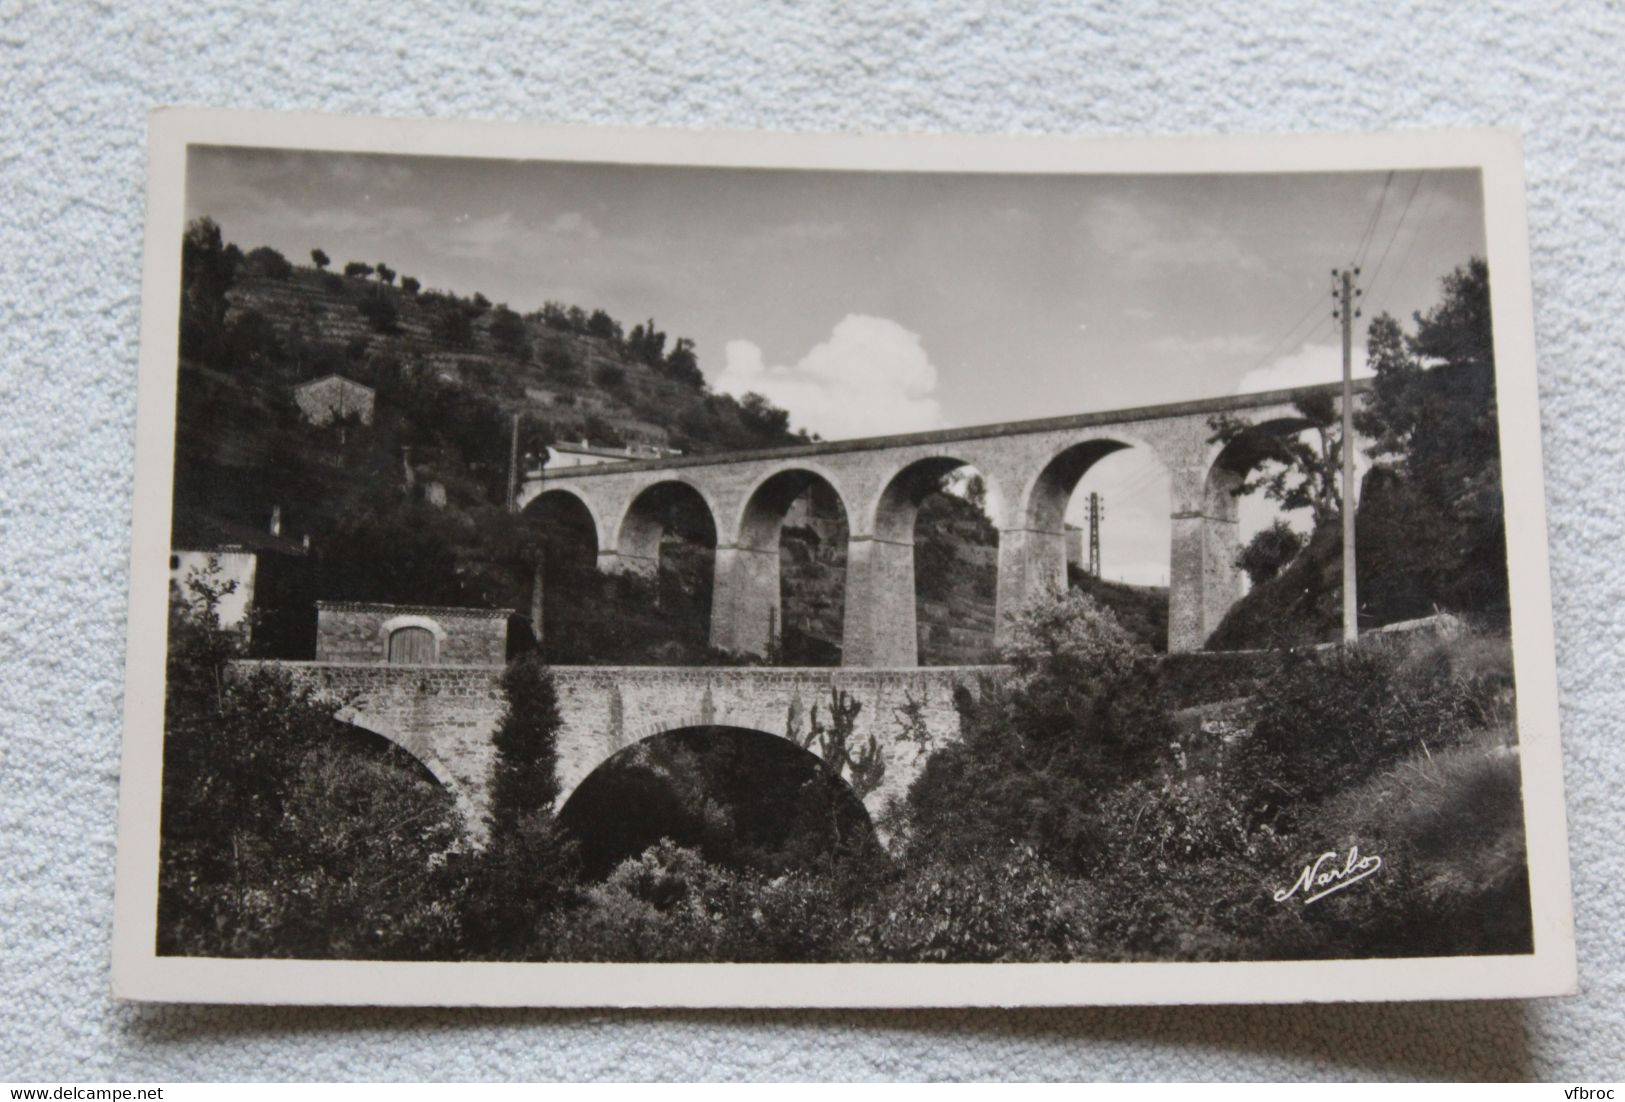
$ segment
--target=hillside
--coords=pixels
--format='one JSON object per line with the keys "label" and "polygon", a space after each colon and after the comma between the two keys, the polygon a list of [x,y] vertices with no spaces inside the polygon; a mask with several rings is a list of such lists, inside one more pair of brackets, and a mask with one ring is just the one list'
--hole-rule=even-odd
{"label": "hillside", "polygon": [[[702,453],[783,446],[809,439],[789,431],[789,415],[754,395],[742,401],[708,391],[690,341],[671,342],[652,320],[627,328],[603,312],[549,303],[526,315],[484,299],[430,291],[382,265],[346,264],[347,274],[294,263],[263,247],[244,254],[205,220],[190,227],[185,243],[172,540],[178,546],[217,546],[239,531],[265,531],[276,512],[287,544],[309,543],[307,584],[287,587],[287,600],[362,599],[529,609],[536,566],[547,562],[547,621],[560,630],[548,651],[558,661],[706,661],[703,615],[709,604],[710,549],[668,537],[659,585],[646,595],[633,583],[608,583],[570,560],[566,533],[503,509],[511,415],[521,415],[521,450],[529,457],[560,441]],[[991,646],[996,537],[980,512],[951,496],[936,493],[922,508],[917,551],[924,563],[919,625],[923,661],[940,663],[982,660]],[[780,547],[785,591],[780,660],[822,664],[838,662],[844,593],[845,529],[838,504],[809,495],[792,509]],[[372,423],[308,424],[292,401],[294,386],[336,373],[376,389]],[[275,649],[295,656],[309,645],[277,642]]]}
{"label": "hillside", "polygon": [[1167,649],[1168,623],[1168,588],[1159,586],[1143,586],[1111,581],[1094,577],[1073,565],[1068,571],[1070,585],[1085,592],[1101,605],[1112,611],[1119,622],[1136,640],[1156,651],[1163,652]]}

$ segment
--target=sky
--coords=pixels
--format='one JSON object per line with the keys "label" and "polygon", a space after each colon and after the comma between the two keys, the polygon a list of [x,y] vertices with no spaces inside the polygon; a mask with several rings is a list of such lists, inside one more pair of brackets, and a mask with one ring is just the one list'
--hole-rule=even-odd
{"label": "sky", "polygon": [[[1481,189],[1476,170],[1247,175],[1119,176],[867,173],[510,161],[194,147],[188,160],[187,217],[210,215],[242,249],[268,244],[299,263],[320,247],[335,261],[383,262],[429,287],[484,295],[524,313],[549,300],[607,311],[628,326],[651,317],[672,337],[691,337],[710,386],[725,393],[760,392],[791,412],[792,424],[833,440],[1154,404],[1338,379],[1340,340],[1331,312],[1331,269],[1360,262],[1365,299],[1354,342],[1357,371],[1364,365],[1363,324],[1383,309],[1404,321],[1437,303],[1440,277],[1485,250]],[[1103,574],[1156,585],[1167,577],[1166,479],[1152,460],[1129,450],[1100,462],[1080,485],[1070,517],[1077,521],[1090,488],[1104,494]],[[1264,503],[1244,500],[1243,536],[1274,518]]]}

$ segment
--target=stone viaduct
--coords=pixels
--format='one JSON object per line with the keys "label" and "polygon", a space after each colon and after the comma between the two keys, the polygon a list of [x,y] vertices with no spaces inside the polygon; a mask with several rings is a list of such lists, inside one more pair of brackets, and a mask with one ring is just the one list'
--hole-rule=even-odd
{"label": "stone viaduct", "polygon": [[[832,688],[859,702],[853,742],[874,738],[886,764],[878,786],[863,797],[872,815],[892,796],[902,796],[918,774],[928,748],[917,739],[923,730],[935,746],[958,736],[960,719],[952,701],[956,685],[976,691],[984,675],[996,675],[999,667],[942,667],[892,671],[847,669],[606,667],[552,667],[563,723],[558,740],[559,808],[590,773],[618,752],[657,734],[698,726],[739,727],[807,744],[815,704],[827,722]],[[418,666],[347,662],[272,661],[235,663],[242,670],[268,665],[287,672],[333,703],[339,720],[385,738],[410,754],[451,793],[472,837],[483,838],[495,752],[491,736],[505,709],[500,666]],[[816,740],[805,748],[819,754]]]}
{"label": "stone viaduct", "polygon": [[[738,654],[766,654],[775,622],[780,624],[779,528],[793,500],[816,482],[828,486],[845,508],[848,533],[843,663],[850,667],[897,669],[917,666],[913,540],[917,506],[946,473],[968,464],[988,483],[988,508],[999,535],[995,641],[1002,639],[1008,616],[1042,587],[1063,585],[1065,576],[1064,512],[1079,480],[1100,459],[1123,448],[1144,448],[1169,475],[1172,528],[1169,598],[1169,649],[1198,650],[1240,595],[1236,489],[1263,455],[1258,445],[1268,432],[1307,426],[1294,401],[1317,392],[1340,398],[1341,385],[1323,386],[950,430],[713,455],[632,461],[543,472],[524,481],[519,505],[571,518],[595,537],[597,564],[605,571],[655,572],[664,528],[657,502],[677,493],[703,505],[715,531],[715,576],[711,622],[711,645]],[[1244,416],[1259,429],[1224,448],[1210,440],[1216,415]]]}

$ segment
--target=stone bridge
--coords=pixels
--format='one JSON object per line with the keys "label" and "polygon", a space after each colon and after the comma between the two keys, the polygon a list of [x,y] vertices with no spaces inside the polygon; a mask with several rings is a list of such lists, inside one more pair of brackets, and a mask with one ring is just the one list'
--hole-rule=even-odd
{"label": "stone bridge", "polygon": [[[1009,614],[1043,587],[1065,584],[1065,511],[1078,482],[1095,462],[1123,448],[1140,448],[1157,460],[1169,477],[1172,527],[1169,599],[1169,650],[1198,650],[1240,595],[1236,489],[1261,458],[1263,433],[1308,427],[1294,401],[1319,392],[1340,401],[1341,384],[978,427],[713,455],[629,461],[540,472],[525,479],[518,504],[591,532],[601,570],[655,572],[665,527],[661,504],[677,494],[703,506],[715,534],[715,572],[710,633],[712,646],[739,654],[767,654],[780,610],[779,532],[786,513],[799,494],[821,482],[844,506],[848,535],[842,660],[846,666],[896,669],[918,664],[913,545],[916,508],[947,472],[969,465],[982,475],[988,487],[988,508],[999,535],[995,641],[1002,641]],[[1213,442],[1212,419],[1220,414],[1247,417],[1260,431],[1224,447]]]}
{"label": "stone bridge", "polygon": [[[905,720],[905,708],[914,714],[934,745],[956,738],[960,722],[952,700],[956,685],[975,690],[984,675],[999,673],[1000,667],[944,667],[896,670],[825,668],[594,667],[552,667],[563,723],[558,739],[559,808],[590,773],[619,751],[658,734],[698,726],[731,726],[805,742],[815,704],[827,722],[832,689],[859,702],[853,741],[861,745],[873,735],[886,761],[880,785],[863,798],[872,815],[892,796],[902,796],[918,774],[926,752]],[[385,738],[410,754],[452,794],[473,836],[483,838],[495,752],[491,737],[505,709],[500,667],[277,661],[244,661],[238,668],[272,667],[285,670],[331,701],[340,720]]]}

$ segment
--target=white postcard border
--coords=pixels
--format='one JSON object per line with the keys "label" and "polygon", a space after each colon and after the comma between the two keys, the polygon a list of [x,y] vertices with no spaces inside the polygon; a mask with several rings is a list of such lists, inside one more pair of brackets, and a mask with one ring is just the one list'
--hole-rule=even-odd
{"label": "white postcard border", "polygon": [[[735,1007],[855,1007],[1316,1002],[1547,996],[1577,991],[1541,459],[1534,338],[1520,142],[1512,131],[1421,131],[1363,134],[1142,138],[995,137],[760,133],[544,126],[490,121],[412,120],[306,114],[169,109],[151,115],[125,698],[112,971],[114,995],[137,1000],[330,1004]],[[1494,273],[1493,314],[1520,742],[1535,952],[1527,956],[1238,963],[874,964],[635,964],[304,961],[162,957],[155,954],[167,592],[180,274],[188,144],[483,158],[815,169],[998,173],[1264,173],[1465,167],[1482,169],[1489,269]]]}

